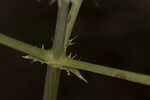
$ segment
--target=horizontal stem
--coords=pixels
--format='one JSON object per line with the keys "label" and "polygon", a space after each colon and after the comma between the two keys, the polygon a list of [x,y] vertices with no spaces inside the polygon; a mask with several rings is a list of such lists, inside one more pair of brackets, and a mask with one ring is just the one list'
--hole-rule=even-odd
{"label": "horizontal stem", "polygon": [[45,60],[50,59],[49,57],[51,57],[46,54],[51,51],[42,50],[42,49],[31,45],[20,41],[7,36],[0,33],[0,44],[1,44],[5,45],[9,47],[17,50],[28,54],[35,57]]}
{"label": "horizontal stem", "polygon": [[[48,63],[49,65],[49,62],[55,62],[55,64],[59,64],[61,66],[70,66],[67,68],[72,68],[79,69],[83,70],[88,71],[99,74],[109,76],[126,80],[133,82],[149,85],[150,85],[150,76],[148,75],[141,74],[139,73],[131,72],[119,69],[113,68],[112,68],[105,66],[94,64],[93,64],[86,62],[81,61],[73,60],[69,58],[62,58],[56,61],[57,60],[48,56],[47,58],[47,55],[51,55],[51,53],[41,49],[25,43],[14,39],[9,37],[2,34],[0,34],[0,43],[15,49],[23,52],[26,53],[30,54],[32,56],[38,57],[38,58],[46,60],[44,61],[49,61]],[[45,55],[41,55],[41,53],[43,54]]]}
{"label": "horizontal stem", "polygon": [[70,59],[66,58],[68,59],[64,61],[63,60],[62,65],[71,67],[72,68],[80,69],[83,70],[96,73],[99,74],[113,77],[122,79],[127,80],[129,81],[143,84],[150,85],[150,76],[148,75],[141,74],[139,73],[131,72],[119,69],[107,67],[107,66],[93,64],[81,61],[73,60],[69,58]]}

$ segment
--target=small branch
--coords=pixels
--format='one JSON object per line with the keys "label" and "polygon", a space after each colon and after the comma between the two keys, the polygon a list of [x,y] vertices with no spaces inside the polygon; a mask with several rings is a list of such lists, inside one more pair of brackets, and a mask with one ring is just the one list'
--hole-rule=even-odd
{"label": "small branch", "polygon": [[[66,17],[67,17],[66,23],[67,21],[66,25],[67,24],[66,28],[66,32],[65,36],[64,40],[65,38],[64,43],[64,53],[66,54],[67,47],[71,44],[69,39],[71,35],[72,30],[75,22],[78,14],[79,12],[79,10],[83,0],[74,0],[76,1],[72,2],[71,8],[69,12]],[[83,78],[83,77],[77,69],[71,68],[67,68],[69,69],[65,69],[69,72],[71,72],[79,78],[85,82],[87,82],[86,79]]]}
{"label": "small branch", "polygon": [[[42,49],[31,45],[20,41],[12,38],[0,33],[0,44],[1,44],[5,45],[9,47],[17,50],[28,54],[35,57],[39,58],[45,61],[48,59],[52,59],[50,58],[51,56],[51,52],[50,54],[51,51],[42,50]],[[50,56],[47,55],[48,53],[49,55]]]}
{"label": "small branch", "polygon": [[64,43],[65,47],[65,52],[66,50],[69,45],[69,39],[71,35],[72,30],[78,15],[79,11],[80,8],[83,1],[84,0],[75,0],[72,4],[71,8],[68,15],[67,22],[66,31],[65,44]]}
{"label": "small branch", "polygon": [[62,61],[61,64],[61,65],[68,66],[70,67],[68,68],[74,68],[87,71],[103,75],[110,76],[116,78],[127,80],[132,82],[148,85],[150,85],[150,75],[146,75],[138,73],[126,71],[124,70],[113,68],[108,67],[106,66],[93,64],[81,61],[73,60],[69,58],[70,59],[66,58],[68,59]]}

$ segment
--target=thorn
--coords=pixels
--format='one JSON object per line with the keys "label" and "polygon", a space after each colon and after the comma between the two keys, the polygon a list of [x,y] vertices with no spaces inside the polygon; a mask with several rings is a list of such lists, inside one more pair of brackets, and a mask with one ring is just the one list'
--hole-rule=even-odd
{"label": "thorn", "polygon": [[71,41],[69,41],[69,46],[71,46],[75,44],[76,43],[74,43]]}
{"label": "thorn", "polygon": [[24,56],[21,57],[25,59],[30,59],[29,55],[26,55]]}
{"label": "thorn", "polygon": [[66,70],[68,76],[70,76],[71,75],[69,70]]}
{"label": "thorn", "polygon": [[70,71],[75,75],[86,83],[88,83],[88,82],[81,74],[79,70],[75,69],[71,69]]}
{"label": "thorn", "polygon": [[68,58],[72,58],[72,54],[71,52],[68,56]]}
{"label": "thorn", "polygon": [[69,40],[69,46],[76,44],[72,42],[79,36],[77,35],[75,36]]}
{"label": "thorn", "polygon": [[74,41],[76,38],[77,40],[78,35],[75,36],[69,40]]}
{"label": "thorn", "polygon": [[77,55],[75,55],[71,57],[73,58],[71,59],[75,59],[77,56]]}
{"label": "thorn", "polygon": [[42,44],[42,48],[40,49],[45,49],[44,46],[44,44]]}
{"label": "thorn", "polygon": [[88,83],[88,81],[81,75],[77,76],[86,83]]}
{"label": "thorn", "polygon": [[42,60],[32,56],[28,55],[24,56],[21,56],[25,59],[31,60],[31,63],[40,62],[42,64],[47,63]]}
{"label": "thorn", "polygon": [[41,62],[41,64],[44,64],[46,62]]}
{"label": "thorn", "polygon": [[72,54],[71,52],[68,56],[68,58],[74,59],[78,56],[76,55],[72,56]]}

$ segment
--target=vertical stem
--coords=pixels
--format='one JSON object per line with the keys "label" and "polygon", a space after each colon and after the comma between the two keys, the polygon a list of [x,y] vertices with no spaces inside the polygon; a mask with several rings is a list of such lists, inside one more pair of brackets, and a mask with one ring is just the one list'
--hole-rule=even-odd
{"label": "vertical stem", "polygon": [[[69,3],[64,0],[59,0],[60,5],[59,3],[58,7],[57,20],[55,34],[52,50],[53,54],[53,56],[57,59],[62,56],[65,55],[64,45],[65,37],[66,31],[65,33],[66,27],[66,23],[68,11]],[[47,73],[45,83],[44,95],[43,100],[56,100],[57,98],[57,92],[58,90],[60,77],[61,71],[58,69],[53,68],[49,66],[47,66]]]}
{"label": "vertical stem", "polygon": [[66,26],[67,20],[68,10],[69,4],[70,3],[66,2],[66,0],[60,0],[59,2],[62,4],[59,6],[58,7],[57,19],[56,28],[54,40],[52,50],[54,54],[54,57],[58,58],[62,56],[65,52],[64,46],[66,34]]}
{"label": "vertical stem", "polygon": [[82,4],[83,0],[75,0],[73,4],[72,2],[72,5],[68,15],[68,22],[66,27],[66,31],[65,44],[64,43],[65,47],[65,52],[66,50],[69,45],[68,41],[69,43],[69,39],[71,35],[72,30],[78,15],[80,8]]}
{"label": "vertical stem", "polygon": [[60,70],[59,70],[55,68],[53,68],[49,66],[47,66],[47,70],[45,82],[44,95],[43,99],[46,100],[54,100],[58,99],[56,98],[57,96],[58,86],[59,84]]}

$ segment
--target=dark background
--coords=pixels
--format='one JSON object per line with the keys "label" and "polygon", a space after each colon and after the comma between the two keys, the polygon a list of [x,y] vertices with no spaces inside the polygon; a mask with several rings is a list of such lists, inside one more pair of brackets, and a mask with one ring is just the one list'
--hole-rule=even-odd
{"label": "dark background", "polygon": [[[149,45],[150,41],[149,36],[150,28],[150,1],[146,0],[113,0],[95,1],[85,0],[80,12],[78,19],[73,31],[73,36],[79,35],[75,41],[75,45],[69,48],[73,53],[79,56],[76,58],[81,58],[81,60],[88,61],[94,63],[113,67],[132,71],[141,73],[150,74],[150,66],[149,59],[150,55],[149,51],[150,51]],[[55,27],[56,17],[56,4],[49,6],[47,0],[41,0],[40,2],[36,0],[0,0],[0,32],[7,35],[39,47],[43,44],[45,44],[46,48],[50,48],[53,39],[53,35]],[[40,63],[31,63],[30,61],[22,59],[21,56],[25,55],[24,53],[16,51],[12,49],[2,45],[0,45],[0,90],[0,100],[42,100],[43,87],[44,83],[45,65],[41,65]],[[90,82],[86,84],[74,76],[72,74],[69,78],[65,72],[62,73],[58,97],[58,100],[146,100],[150,97],[149,95],[150,87],[148,86],[130,82],[105,76],[87,72],[82,71],[83,76]]]}

